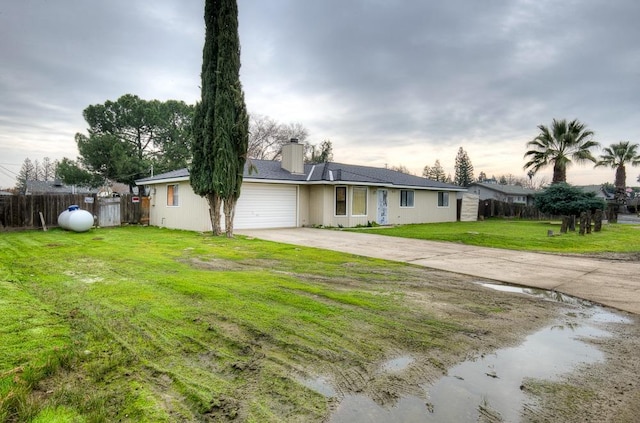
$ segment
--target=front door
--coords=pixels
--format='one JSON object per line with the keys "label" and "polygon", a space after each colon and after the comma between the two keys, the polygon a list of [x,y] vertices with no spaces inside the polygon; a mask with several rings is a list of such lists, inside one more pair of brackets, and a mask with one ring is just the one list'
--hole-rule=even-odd
{"label": "front door", "polygon": [[388,225],[388,191],[385,189],[377,189],[377,223],[381,225]]}

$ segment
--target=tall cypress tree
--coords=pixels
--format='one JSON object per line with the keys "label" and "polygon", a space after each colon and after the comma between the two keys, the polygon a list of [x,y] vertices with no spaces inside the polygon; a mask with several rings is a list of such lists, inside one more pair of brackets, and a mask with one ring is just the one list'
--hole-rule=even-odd
{"label": "tall cypress tree", "polygon": [[238,10],[236,0],[205,0],[205,17],[206,31],[201,78],[201,101],[196,107],[196,113],[194,119],[194,135],[193,160],[190,173],[191,185],[196,193],[207,198],[210,208],[210,214],[214,235],[221,234],[220,215],[220,207],[223,201],[224,205],[226,233],[229,238],[233,235],[233,222],[235,206],[239,197],[248,145],[248,119],[242,86],[239,79],[240,65],[240,47],[238,31]]}

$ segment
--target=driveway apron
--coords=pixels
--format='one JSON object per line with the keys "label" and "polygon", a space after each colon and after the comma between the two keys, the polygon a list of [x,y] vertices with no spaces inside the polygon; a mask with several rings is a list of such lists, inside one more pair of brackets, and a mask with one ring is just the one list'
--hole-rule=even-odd
{"label": "driveway apron", "polygon": [[406,263],[474,276],[481,280],[492,280],[513,284],[556,291],[640,315],[640,262],[607,260],[470,246],[461,244],[410,239],[357,232],[304,228],[290,229],[238,230],[238,234],[270,241],[317,248]]}

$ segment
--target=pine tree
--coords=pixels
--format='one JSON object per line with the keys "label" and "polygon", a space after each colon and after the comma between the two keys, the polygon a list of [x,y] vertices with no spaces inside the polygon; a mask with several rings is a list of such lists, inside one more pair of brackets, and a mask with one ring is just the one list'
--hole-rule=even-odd
{"label": "pine tree", "polygon": [[474,181],[473,170],[473,166],[466,152],[462,147],[460,147],[457,154],[455,161],[455,171],[454,182],[455,184],[463,187],[467,187]]}
{"label": "pine tree", "polygon": [[446,175],[442,166],[439,160],[440,159],[436,159],[434,164],[432,167],[428,166],[428,165],[424,167],[423,172],[423,177],[432,180],[436,181],[445,182],[446,180]]}
{"label": "pine tree", "polygon": [[446,176],[443,168],[440,162],[437,158],[432,169],[432,179],[436,181],[444,182],[446,178]]}
{"label": "pine tree", "polygon": [[42,172],[42,180],[47,181],[53,181],[55,178],[55,170],[57,166],[57,161],[53,161],[48,157],[44,157],[41,164]]}
{"label": "pine tree", "polygon": [[37,159],[33,161],[33,165],[34,169],[33,176],[30,180],[38,181],[42,181],[44,180],[43,175],[43,171],[42,166]]}
{"label": "pine tree", "polygon": [[36,174],[35,167],[32,161],[28,158],[26,158],[23,163],[21,168],[18,174],[17,179],[16,190],[22,194],[26,193],[27,185],[27,181],[35,180]]}
{"label": "pine tree", "polygon": [[206,27],[201,78],[201,101],[195,108],[193,158],[190,174],[191,184],[195,193],[207,198],[210,208],[210,214],[214,235],[221,235],[220,214],[220,206],[224,200],[225,230],[228,237],[233,236],[233,221],[236,202],[239,198],[248,146],[248,118],[242,87],[239,79],[240,63],[240,47],[238,29],[238,10],[236,0],[207,0],[205,4],[205,23]]}

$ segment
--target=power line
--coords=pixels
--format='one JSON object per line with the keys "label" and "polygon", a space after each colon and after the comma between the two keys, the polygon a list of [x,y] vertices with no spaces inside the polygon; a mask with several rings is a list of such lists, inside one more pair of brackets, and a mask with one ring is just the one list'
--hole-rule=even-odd
{"label": "power line", "polygon": [[16,178],[14,176],[6,172],[2,169],[0,167],[0,174],[3,174],[8,177],[14,179],[12,178]]}
{"label": "power line", "polygon": [[[7,168],[1,164],[0,165],[0,171],[1,171],[7,175],[6,171],[7,172],[10,173],[14,176],[18,176],[18,173],[12,171]],[[9,174],[8,176],[10,176]]]}

